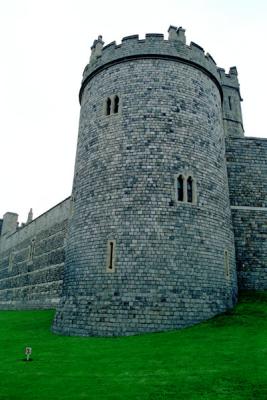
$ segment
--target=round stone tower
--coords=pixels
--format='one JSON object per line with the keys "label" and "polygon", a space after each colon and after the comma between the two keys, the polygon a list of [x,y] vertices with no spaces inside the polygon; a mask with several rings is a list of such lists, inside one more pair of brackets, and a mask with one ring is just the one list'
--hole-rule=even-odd
{"label": "round stone tower", "polygon": [[66,247],[66,257],[63,290],[52,331],[64,334],[109,336],[168,330],[187,326],[211,317],[234,305],[237,293],[234,246],[226,169],[222,112],[223,91],[217,67],[213,59],[194,43],[186,46],[184,29],[170,26],[168,41],[160,34],[148,34],[140,41],[137,35],[123,38],[120,46],[113,42],[104,47],[101,35],[93,44],[90,62],[85,69],[80,95],[81,112],[72,200],[73,204]]}

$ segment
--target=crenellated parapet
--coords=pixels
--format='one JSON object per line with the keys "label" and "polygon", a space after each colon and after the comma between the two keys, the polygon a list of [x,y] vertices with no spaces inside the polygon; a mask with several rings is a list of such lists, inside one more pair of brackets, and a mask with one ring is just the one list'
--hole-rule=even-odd
{"label": "crenellated parapet", "polygon": [[112,65],[139,59],[163,59],[175,61],[191,65],[205,73],[215,82],[221,94],[225,135],[235,137],[242,137],[244,132],[241,106],[240,102],[242,101],[238,79],[238,75],[236,67],[231,67],[228,74],[224,69],[218,67],[210,54],[205,52],[203,48],[192,41],[188,46],[186,42],[185,29],[176,27],[171,25],[168,30],[168,38],[166,41],[163,34],[155,33],[149,33],[145,35],[145,39],[139,39],[139,35],[133,35],[124,37],[119,45],[114,41],[104,46],[101,34],[94,42],[91,48],[91,54],[90,61],[84,71],[82,84],[79,96],[81,102],[84,89],[91,79],[98,73]]}
{"label": "crenellated parapet", "polygon": [[188,46],[186,43],[185,30],[181,27],[177,28],[170,25],[168,32],[168,38],[166,41],[163,34],[153,33],[149,33],[145,35],[145,39],[139,39],[139,35],[132,35],[123,38],[121,44],[118,44],[114,41],[103,47],[102,35],[95,40],[91,49],[92,51],[90,61],[84,71],[82,85],[80,92],[80,102],[85,87],[92,77],[105,68],[111,65],[128,61],[131,59],[146,58],[155,58],[166,59],[190,64],[203,71],[211,77],[217,85],[222,97],[221,84],[221,76],[218,70],[216,63],[209,53],[205,53],[204,49],[196,43],[192,42]]}
{"label": "crenellated parapet", "polygon": [[218,70],[220,77],[221,85],[224,86],[232,88],[237,90],[240,98],[240,101],[242,101],[241,95],[240,92],[240,87],[238,79],[238,74],[237,69],[234,65],[234,67],[230,67],[228,75],[225,71],[226,70],[222,68],[218,68]]}

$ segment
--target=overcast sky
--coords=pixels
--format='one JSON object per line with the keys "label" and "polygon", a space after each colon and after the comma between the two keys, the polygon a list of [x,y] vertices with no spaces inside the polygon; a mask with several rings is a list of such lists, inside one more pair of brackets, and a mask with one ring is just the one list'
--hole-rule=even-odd
{"label": "overcast sky", "polygon": [[187,44],[192,40],[200,45],[213,56],[219,66],[228,70],[232,66],[237,65],[241,87],[243,115],[246,135],[251,136],[267,137],[267,130],[265,126],[267,82],[266,78],[267,0],[167,0],[163,1],[151,0],[100,0],[96,1],[82,0],[0,0],[0,111],[0,150],[0,217],[7,211],[18,212],[20,222],[26,221],[28,210],[33,207],[34,218],[70,195],[72,183],[78,126],[79,112],[78,94],[83,70],[89,59],[92,42],[101,33],[106,44],[114,40],[120,43],[122,37],[139,33],[141,38],[148,32],[164,33],[166,38],[169,25],[181,26],[186,29]]}

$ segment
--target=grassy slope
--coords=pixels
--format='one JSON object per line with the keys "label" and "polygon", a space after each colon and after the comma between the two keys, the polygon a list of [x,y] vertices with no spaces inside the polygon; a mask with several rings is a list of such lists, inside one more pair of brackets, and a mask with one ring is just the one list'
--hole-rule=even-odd
{"label": "grassy slope", "polygon": [[[0,311],[0,400],[41,400],[45,399],[58,400],[103,399],[112,400],[206,399],[226,400],[247,399],[267,400],[267,293],[242,294],[240,302],[233,312],[217,317],[209,321],[184,330],[122,338],[85,338],[56,336],[49,332],[54,311]],[[33,348],[33,361],[28,363],[22,361],[24,347],[28,345]]]}

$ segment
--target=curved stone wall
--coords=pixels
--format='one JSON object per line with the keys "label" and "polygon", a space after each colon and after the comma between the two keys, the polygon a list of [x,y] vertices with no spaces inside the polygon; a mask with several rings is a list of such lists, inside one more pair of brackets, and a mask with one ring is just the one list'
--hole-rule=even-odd
{"label": "curved stone wall", "polygon": [[[205,70],[215,82],[221,82],[222,78],[217,68],[217,66],[214,60],[209,53],[205,53],[203,48],[192,41],[189,46],[183,41],[179,39],[175,40],[169,38],[169,40],[164,40],[164,35],[157,33],[153,34],[146,34],[145,39],[139,39],[139,35],[132,35],[123,38],[121,44],[117,45],[116,42],[112,42],[100,49],[99,54],[92,57],[89,64],[85,68],[83,75],[83,79],[80,94],[80,99],[81,99],[84,89],[90,79],[99,71],[103,69],[108,68],[111,64],[124,62],[129,59],[146,58],[144,57],[152,58],[153,56],[177,59],[188,64],[192,64],[199,69]],[[218,84],[219,90],[221,90],[220,84]]]}
{"label": "curved stone wall", "polygon": [[[86,85],[83,91],[79,133],[73,191],[73,213],[70,220],[62,296],[53,326],[53,331],[65,334],[90,335],[127,335],[142,332],[166,330],[189,325],[210,317],[232,306],[236,300],[236,280],[234,247],[224,149],[224,138],[221,105],[221,95],[217,85],[207,72],[178,60],[148,58],[142,59],[132,59],[101,69]],[[192,175],[196,184],[196,204],[177,201],[175,182],[179,174]],[[118,114],[105,115],[105,99],[118,94],[120,101]],[[107,247],[110,240],[114,243],[114,271],[107,268]]]}

